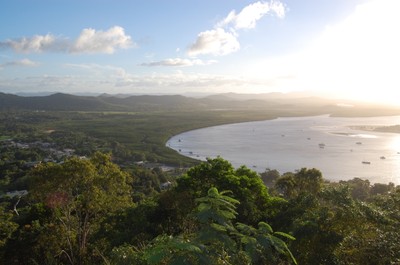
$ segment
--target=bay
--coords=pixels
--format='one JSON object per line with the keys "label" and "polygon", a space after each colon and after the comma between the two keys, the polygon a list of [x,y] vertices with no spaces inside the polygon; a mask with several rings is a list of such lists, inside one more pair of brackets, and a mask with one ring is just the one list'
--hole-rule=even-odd
{"label": "bay", "polygon": [[364,179],[368,179],[373,183],[387,183],[391,182],[400,185],[400,134],[379,132],[361,129],[400,124],[400,116],[394,116],[359,118],[330,117],[328,114],[319,116],[299,117],[286,117],[263,121],[232,124],[210,127],[186,132],[175,136],[168,140],[167,146],[177,151],[182,155],[202,160],[219,156],[229,161],[233,166],[238,167],[244,165],[258,172],[263,172],[267,169],[275,169],[282,173],[293,172],[304,167],[320,169],[325,179],[333,181],[346,180],[358,177]]}

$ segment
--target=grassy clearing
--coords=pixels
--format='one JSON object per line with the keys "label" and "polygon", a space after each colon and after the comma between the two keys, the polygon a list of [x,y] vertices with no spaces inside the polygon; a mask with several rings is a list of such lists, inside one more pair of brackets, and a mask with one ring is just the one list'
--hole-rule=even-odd
{"label": "grassy clearing", "polygon": [[9,136],[4,135],[0,135],[0,141],[2,141],[7,140],[12,138]]}

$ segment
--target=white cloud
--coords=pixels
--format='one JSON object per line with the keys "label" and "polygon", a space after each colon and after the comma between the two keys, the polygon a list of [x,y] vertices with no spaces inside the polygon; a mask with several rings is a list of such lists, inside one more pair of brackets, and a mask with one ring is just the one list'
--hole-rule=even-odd
{"label": "white cloud", "polygon": [[24,37],[20,39],[16,40],[7,40],[0,43],[0,47],[5,48],[10,48],[19,53],[37,53],[45,51],[54,51],[56,48],[56,38],[50,34],[44,35],[36,35],[30,38],[26,38]]}
{"label": "white cloud", "polygon": [[125,49],[131,47],[132,43],[130,36],[126,35],[123,28],[118,26],[115,26],[106,31],[97,31],[93,29],[89,28],[83,30],[78,38],[73,45],[71,51],[77,53],[104,53],[111,54],[115,52],[115,49],[120,48]]}
{"label": "white cloud", "polygon": [[163,66],[182,67],[188,66],[203,65],[209,65],[217,62],[215,60],[203,61],[199,59],[191,59],[173,58],[155,62],[145,63],[140,64],[143,66]]}
{"label": "white cloud", "polygon": [[2,68],[9,67],[18,66],[31,67],[39,65],[37,64],[39,63],[30,60],[26,58],[24,59],[23,59],[15,61],[11,61],[1,64],[0,65],[0,69]]}
{"label": "white cloud", "polygon": [[221,28],[211,30],[202,32],[198,36],[196,42],[189,47],[188,54],[190,56],[195,56],[203,54],[221,55],[225,55],[236,51],[240,49],[240,43],[238,42],[236,34],[232,32],[228,32]]}
{"label": "white cloud", "polygon": [[241,12],[237,14],[234,10],[229,13],[226,18],[216,24],[214,29],[201,32],[198,35],[195,43],[190,46],[188,50],[188,56],[194,56],[207,54],[218,55],[226,55],[238,51],[240,48],[240,44],[238,38],[237,30],[244,29],[250,29],[255,27],[258,20],[259,20],[268,13],[275,13],[279,18],[283,18],[285,14],[285,7],[280,1],[274,0],[269,2],[256,2],[243,8]]}
{"label": "white cloud", "polygon": [[83,29],[78,38],[74,41],[70,41],[67,39],[55,36],[51,34],[41,35],[36,35],[30,38],[25,37],[14,40],[7,40],[0,42],[0,48],[9,48],[19,53],[29,53],[52,52],[77,53],[105,53],[110,54],[114,53],[116,49],[125,49],[134,46],[129,35],[126,35],[123,28],[118,26],[115,26],[106,31],[97,31],[91,28]]}
{"label": "white cloud", "polygon": [[230,12],[228,16],[222,21],[218,25],[221,27],[232,24],[235,29],[250,29],[256,27],[256,22],[262,18],[265,15],[272,12],[276,14],[279,18],[283,18],[285,15],[285,7],[280,1],[262,2],[258,1],[243,8],[241,12],[237,14],[234,10]]}

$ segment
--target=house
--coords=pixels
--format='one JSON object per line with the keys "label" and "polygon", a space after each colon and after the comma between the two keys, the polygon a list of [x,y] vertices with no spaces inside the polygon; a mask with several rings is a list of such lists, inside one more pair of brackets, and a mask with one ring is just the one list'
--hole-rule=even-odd
{"label": "house", "polygon": [[172,185],[173,184],[169,181],[165,182],[161,184],[160,185],[160,189],[163,190],[169,189]]}

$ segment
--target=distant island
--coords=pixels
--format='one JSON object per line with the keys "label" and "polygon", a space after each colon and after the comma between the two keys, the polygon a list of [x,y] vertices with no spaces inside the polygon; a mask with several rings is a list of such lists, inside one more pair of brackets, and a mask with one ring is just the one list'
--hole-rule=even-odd
{"label": "distant island", "polygon": [[388,132],[386,133],[400,133],[400,123],[399,125],[385,126],[351,126],[352,129],[355,129],[367,131]]}
{"label": "distant island", "polygon": [[400,125],[394,125],[392,126],[388,126],[378,127],[374,129],[375,131],[384,132],[396,133],[400,133]]}

